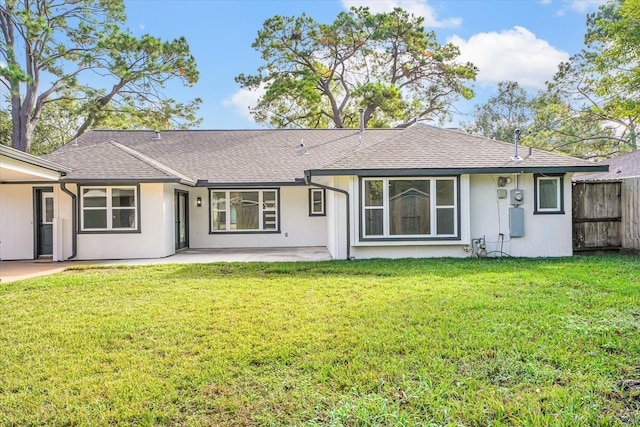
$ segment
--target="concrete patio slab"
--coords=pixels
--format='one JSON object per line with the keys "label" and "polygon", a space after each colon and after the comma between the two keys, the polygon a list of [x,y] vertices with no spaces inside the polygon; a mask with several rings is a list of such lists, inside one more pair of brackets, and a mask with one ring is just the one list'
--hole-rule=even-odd
{"label": "concrete patio slab", "polygon": [[71,266],[78,265],[129,265],[174,264],[227,262],[287,262],[310,261],[327,261],[333,259],[325,247],[292,247],[290,248],[250,248],[222,249],[186,249],[166,258],[144,259],[110,260],[72,261],[56,262],[36,260],[12,261],[0,261],[0,283],[6,283],[17,280],[58,273]]}

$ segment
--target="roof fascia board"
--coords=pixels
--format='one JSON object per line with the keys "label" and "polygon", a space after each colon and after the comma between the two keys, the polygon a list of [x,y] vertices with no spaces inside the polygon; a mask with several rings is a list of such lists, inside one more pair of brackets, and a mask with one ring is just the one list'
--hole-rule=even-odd
{"label": "roof fascia board", "polygon": [[84,185],[118,185],[142,183],[182,183],[180,179],[173,177],[175,178],[150,178],[146,179],[126,178],[97,178],[75,179],[66,179],[60,180],[63,182]]}
{"label": "roof fascia board", "polygon": [[438,176],[468,174],[503,174],[507,173],[511,174],[524,173],[556,173],[579,172],[600,172],[609,170],[606,165],[598,166],[595,165],[591,166],[566,166],[556,167],[552,166],[540,167],[497,167],[475,168],[423,168],[401,169],[327,169],[309,170],[314,176],[344,176],[348,175],[367,176],[430,176]]}
{"label": "roof fascia board", "polygon": [[112,145],[122,150],[144,162],[153,167],[168,175],[172,175],[180,178],[180,183],[192,186],[195,186],[197,181],[186,176],[180,173],[158,161],[145,155],[134,149],[126,146],[115,141],[110,141]]}
{"label": "roof fascia board", "polygon": [[214,187],[237,188],[254,187],[258,188],[267,186],[272,187],[276,186],[280,187],[285,186],[302,186],[306,185],[303,179],[296,179],[296,181],[281,181],[267,182],[269,181],[261,182],[212,182],[204,180],[199,180],[196,186],[199,187]]}
{"label": "roof fascia board", "polygon": [[4,169],[8,171],[12,171],[21,174],[35,177],[39,179],[44,179],[52,181],[58,181],[63,174],[62,172],[49,168],[47,168],[17,159],[7,157],[0,160],[0,169]]}
{"label": "roof fascia board", "polygon": [[72,169],[38,157],[29,154],[4,145],[0,145],[0,154],[9,158],[50,170],[61,173],[61,174],[70,173]]}

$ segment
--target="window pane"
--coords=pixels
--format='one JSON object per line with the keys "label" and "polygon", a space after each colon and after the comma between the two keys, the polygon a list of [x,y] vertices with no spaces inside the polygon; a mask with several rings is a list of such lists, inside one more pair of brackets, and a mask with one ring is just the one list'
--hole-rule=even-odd
{"label": "window pane", "polygon": [[[263,194],[263,202],[264,206],[263,209],[268,209],[272,210],[276,208],[276,192],[274,191],[264,191]],[[258,193],[256,191],[256,198]],[[248,193],[251,194],[255,194],[253,193]]]}
{"label": "window pane", "polygon": [[107,228],[107,210],[83,210],[83,221],[84,229],[103,229]]}
{"label": "window pane", "polygon": [[126,189],[112,188],[112,207],[135,207],[135,193],[134,189]]}
{"label": "window pane", "polygon": [[277,212],[271,211],[264,211],[263,214],[263,229],[268,230],[272,230],[277,228],[276,213]]}
{"label": "window pane", "polygon": [[437,206],[452,206],[455,204],[454,199],[454,180],[436,180],[436,191],[437,195],[436,200]]}
{"label": "window pane", "polygon": [[230,192],[230,201],[231,229],[240,230],[254,230],[259,229],[259,192]]}
{"label": "window pane", "polygon": [[225,193],[223,192],[213,192],[212,195],[212,208],[215,210],[223,210],[223,212],[226,208],[226,204]]}
{"label": "window pane", "polygon": [[83,189],[83,203],[84,207],[107,207],[107,194],[105,188],[95,188],[93,189]]}
{"label": "window pane", "polygon": [[47,197],[44,199],[45,205],[45,215],[44,222],[47,223],[52,223],[54,215],[54,201],[52,197]]}
{"label": "window pane", "polygon": [[135,224],[135,209],[113,209],[112,220],[112,228],[134,228]]}
{"label": "window pane", "polygon": [[389,185],[389,231],[391,235],[417,235],[430,234],[430,184],[429,180],[392,180]]}
{"label": "window pane", "polygon": [[365,181],[365,206],[383,206],[383,181]]}
{"label": "window pane", "polygon": [[455,226],[454,228],[455,220],[454,216],[456,211],[452,208],[437,208],[437,235],[451,235],[455,233]]}
{"label": "window pane", "polygon": [[369,236],[383,235],[383,209],[365,209],[365,235]]}
{"label": "window pane", "polygon": [[539,189],[539,193],[540,209],[558,209],[558,179],[538,179]]}
{"label": "window pane", "polygon": [[213,211],[212,215],[212,219],[213,223],[212,226],[213,230],[226,230],[226,212],[222,211]]}
{"label": "window pane", "polygon": [[312,196],[312,213],[317,213],[322,214],[324,211],[323,195],[323,191],[321,190],[312,190],[311,194]]}

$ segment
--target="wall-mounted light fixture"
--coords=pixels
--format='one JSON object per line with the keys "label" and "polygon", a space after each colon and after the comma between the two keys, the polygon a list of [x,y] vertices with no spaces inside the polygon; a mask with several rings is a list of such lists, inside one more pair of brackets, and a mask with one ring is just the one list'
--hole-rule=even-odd
{"label": "wall-mounted light fixture", "polygon": [[202,205],[202,199],[201,197],[197,197],[196,201],[197,207],[201,207]]}

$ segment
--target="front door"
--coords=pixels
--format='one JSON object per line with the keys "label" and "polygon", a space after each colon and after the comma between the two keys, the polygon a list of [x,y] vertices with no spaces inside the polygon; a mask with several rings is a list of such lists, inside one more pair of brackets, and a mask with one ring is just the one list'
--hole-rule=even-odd
{"label": "front door", "polygon": [[175,248],[176,250],[188,247],[188,235],[189,231],[188,226],[188,193],[176,190],[174,199],[175,213]]}
{"label": "front door", "polygon": [[54,207],[54,199],[52,191],[42,190],[37,190],[36,195],[36,220],[37,228],[36,232],[37,238],[36,246],[37,250],[36,257],[49,257],[53,255],[53,229]]}

